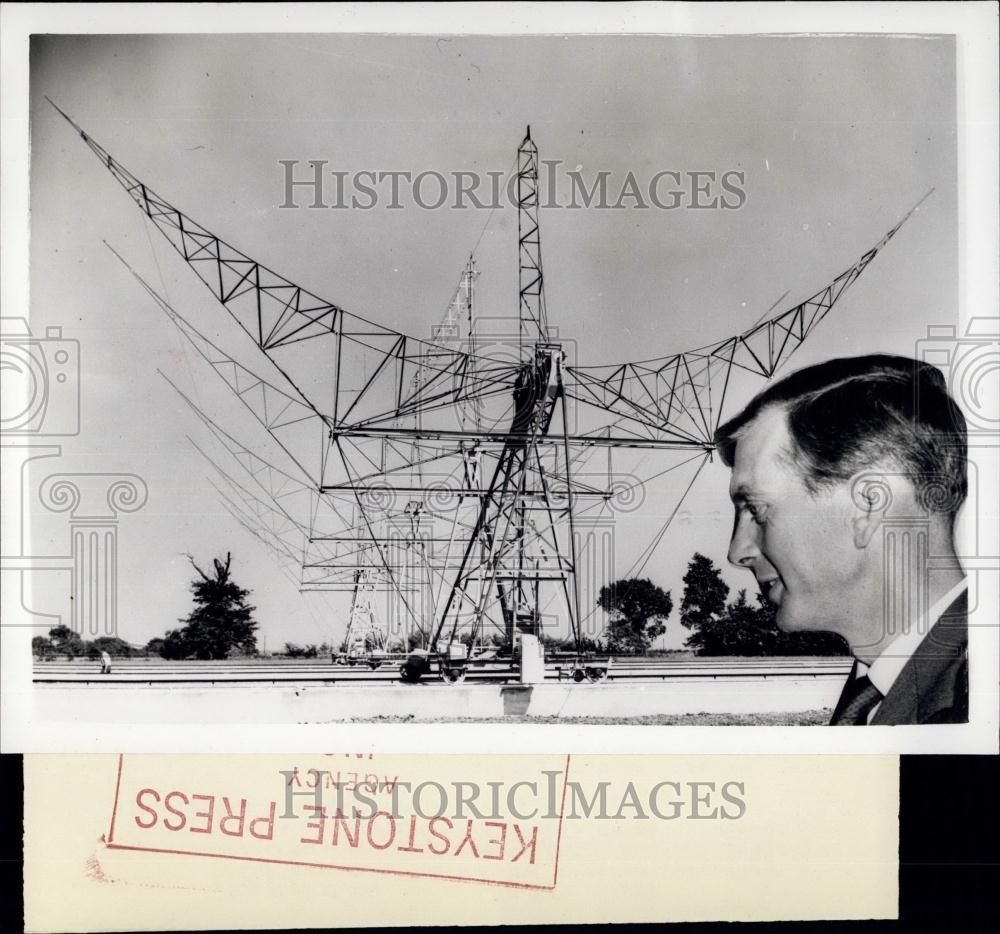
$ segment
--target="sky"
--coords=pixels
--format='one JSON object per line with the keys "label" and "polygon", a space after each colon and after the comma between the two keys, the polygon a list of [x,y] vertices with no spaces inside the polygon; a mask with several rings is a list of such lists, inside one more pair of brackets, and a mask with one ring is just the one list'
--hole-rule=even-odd
{"label": "sky", "polygon": [[[641,181],[659,172],[742,172],[745,203],[737,209],[542,209],[540,221],[549,320],[581,365],[640,360],[691,348],[741,332],[769,310],[791,307],[848,268],[932,188],[934,192],[793,357],[786,370],[836,356],[878,351],[912,354],[929,327],[958,321],[954,44],[948,37],[430,37],[221,35],[217,36],[44,36],[33,42],[31,68],[31,327],[37,336],[53,325],[81,344],[81,432],[64,443],[60,471],[136,473],[149,485],[149,502],[119,525],[119,635],[140,644],[174,626],[190,609],[188,553],[203,565],[231,550],[235,580],[251,589],[266,646],[339,639],[346,623],[347,598],[297,592],[262,544],[232,520],[206,478],[212,470],[187,440],[219,452],[160,370],[250,447],[267,440],[104,245],[107,241],[172,304],[250,366],[256,351],[45,98],[49,97],[124,165],[198,222],[270,267],[349,311],[421,338],[440,320],[468,255],[477,244],[479,313],[501,319],[517,312],[516,211],[423,209],[407,198],[402,209],[284,209],[284,160],[326,160],[329,171],[507,172],[528,123],[541,155],[590,178],[605,170],[613,191],[630,171]],[[683,570],[696,549],[712,557],[734,590],[753,580],[724,562],[731,520],[725,467],[713,462],[704,469],[643,573],[681,599]],[[628,569],[671,513],[676,484],[686,485],[691,473],[673,483],[648,483],[642,505],[615,524],[615,570]],[[66,521],[35,512],[34,552],[65,552]],[[52,572],[34,596],[42,612],[57,612],[68,591],[68,574]],[[661,469],[655,454],[644,452],[622,468],[647,478]],[[674,612],[664,644],[676,647],[684,637]],[[746,381],[729,400],[736,407],[762,385]]]}

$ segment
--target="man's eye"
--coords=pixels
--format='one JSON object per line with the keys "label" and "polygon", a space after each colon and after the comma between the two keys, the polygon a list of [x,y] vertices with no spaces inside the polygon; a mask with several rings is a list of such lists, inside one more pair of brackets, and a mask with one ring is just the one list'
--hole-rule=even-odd
{"label": "man's eye", "polygon": [[759,524],[764,524],[766,510],[765,507],[752,504],[747,504],[746,508],[755,522]]}

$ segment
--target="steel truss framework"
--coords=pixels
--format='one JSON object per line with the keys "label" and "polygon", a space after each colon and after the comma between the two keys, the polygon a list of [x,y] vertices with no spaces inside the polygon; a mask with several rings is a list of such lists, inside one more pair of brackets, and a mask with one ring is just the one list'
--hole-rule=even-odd
{"label": "steel truss framework", "polygon": [[[807,338],[916,209],[918,204],[855,262],[814,294],[740,334],[692,350],[640,362],[586,367],[567,360],[561,344],[549,340],[539,231],[538,152],[528,130],[517,157],[519,301],[516,361],[498,360],[478,353],[473,302],[477,270],[471,256],[441,324],[424,341],[360,317],[281,276],[202,226],[135,176],[60,110],[128,195],[256,345],[271,376],[247,369],[139,279],[157,304],[287,456],[290,466],[281,469],[244,446],[187,400],[201,420],[264,495],[252,494],[212,460],[230,490],[219,493],[232,516],[268,546],[286,572],[295,565],[302,588],[351,590],[382,587],[396,594],[410,623],[430,644],[482,638],[484,627],[496,626],[509,644],[516,631],[538,631],[543,587],[555,590],[575,636],[581,616],[577,586],[574,520],[591,505],[602,506],[619,493],[609,461],[613,449],[640,448],[679,452],[688,460],[709,457],[734,369],[769,379]],[[587,457],[605,448],[609,454],[608,476],[579,475]]]}
{"label": "steel truss framework", "polygon": [[355,571],[355,583],[347,630],[344,641],[344,652],[349,659],[374,653],[384,653],[386,649],[386,637],[377,620],[375,597],[377,574],[374,568]]}

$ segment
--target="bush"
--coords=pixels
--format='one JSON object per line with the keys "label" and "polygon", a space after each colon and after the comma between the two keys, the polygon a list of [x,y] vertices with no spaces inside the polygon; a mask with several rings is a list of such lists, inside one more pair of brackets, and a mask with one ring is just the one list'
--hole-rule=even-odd
{"label": "bush", "polygon": [[841,637],[831,633],[815,632],[785,633],[778,628],[775,618],[776,608],[759,593],[756,607],[748,602],[745,590],[741,590],[735,602],[727,605],[725,615],[702,622],[685,644],[701,655],[770,656],[777,655],[841,655],[849,653],[848,645]]}

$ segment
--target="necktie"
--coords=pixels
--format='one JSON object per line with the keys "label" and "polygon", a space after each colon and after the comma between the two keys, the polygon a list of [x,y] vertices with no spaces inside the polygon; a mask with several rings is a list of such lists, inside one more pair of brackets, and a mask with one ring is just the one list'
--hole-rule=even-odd
{"label": "necktie", "polygon": [[866,674],[860,677],[852,677],[845,686],[840,699],[830,721],[830,725],[866,725],[868,714],[883,698],[881,692],[872,684]]}

